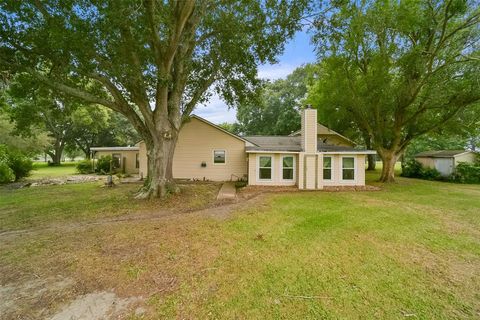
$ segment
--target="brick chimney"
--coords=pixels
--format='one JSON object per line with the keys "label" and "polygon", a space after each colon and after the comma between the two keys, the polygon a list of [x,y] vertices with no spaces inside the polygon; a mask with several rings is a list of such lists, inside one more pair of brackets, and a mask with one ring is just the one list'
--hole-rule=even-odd
{"label": "brick chimney", "polygon": [[313,109],[311,105],[307,105],[302,111],[301,116],[301,144],[302,148],[305,153],[317,153],[317,110]]}

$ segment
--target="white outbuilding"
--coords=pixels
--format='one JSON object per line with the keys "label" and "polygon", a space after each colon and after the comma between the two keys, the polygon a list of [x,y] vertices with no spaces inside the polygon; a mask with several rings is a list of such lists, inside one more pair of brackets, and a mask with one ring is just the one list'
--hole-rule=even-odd
{"label": "white outbuilding", "polygon": [[415,159],[422,164],[422,166],[430,168],[434,168],[441,173],[442,176],[448,176],[454,173],[456,166],[461,162],[473,163],[475,159],[478,154],[472,151],[458,150],[438,150],[436,151],[426,151],[415,155]]}

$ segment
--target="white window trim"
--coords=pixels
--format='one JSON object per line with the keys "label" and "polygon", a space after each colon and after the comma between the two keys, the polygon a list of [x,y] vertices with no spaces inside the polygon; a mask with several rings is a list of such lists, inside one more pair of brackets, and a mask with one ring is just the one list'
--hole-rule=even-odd
{"label": "white window trim", "polygon": [[[323,169],[325,169],[322,162],[322,179],[323,181],[327,181],[329,182],[334,180],[334,161],[335,157],[332,155],[333,156],[328,155],[330,156],[326,156],[331,159],[331,165],[330,169],[331,171],[331,175],[330,179],[325,179],[325,177],[323,175]],[[324,155],[323,160],[324,162],[325,157]]]}
{"label": "white window trim", "polygon": [[[281,162],[280,163],[280,173],[281,181],[291,182],[295,182],[296,178],[296,157],[292,155],[282,155],[280,158]],[[284,170],[283,164],[283,160],[285,157],[289,157],[293,158],[293,175],[292,179],[284,179],[283,176],[283,168]]]}
{"label": "white window trim", "polygon": [[[225,149],[213,149],[212,152],[212,161],[213,165],[225,166],[227,161],[227,153]],[[224,163],[215,163],[215,151],[222,151],[224,152],[224,156],[225,160]]]}
{"label": "white window trim", "polygon": [[[341,169],[340,176],[340,180],[341,182],[352,183],[356,183],[357,181],[357,167],[358,169],[357,161],[357,157],[354,155],[346,155],[340,157],[340,171]],[[351,180],[347,179],[343,179],[343,159],[345,158],[353,158],[354,160],[354,179]],[[350,169],[352,168],[348,168],[346,169]]]}
{"label": "white window trim", "polygon": [[[272,155],[257,155],[257,168],[256,177],[258,181],[273,181],[274,165],[274,156]],[[271,178],[269,179],[261,179],[260,176],[260,158],[262,157],[270,157],[271,159]]]}

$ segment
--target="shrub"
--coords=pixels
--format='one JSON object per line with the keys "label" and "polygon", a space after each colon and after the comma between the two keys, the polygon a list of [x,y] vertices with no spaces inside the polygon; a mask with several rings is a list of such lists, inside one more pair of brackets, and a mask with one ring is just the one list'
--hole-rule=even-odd
{"label": "shrub", "polygon": [[8,165],[8,164],[1,159],[0,160],[0,183],[7,183],[12,182],[15,180],[15,176],[13,171]]}
{"label": "shrub", "polygon": [[76,168],[79,173],[84,174],[89,174],[94,172],[92,168],[92,164],[91,160],[86,159],[81,161],[80,161],[76,164]]}
{"label": "shrub", "polygon": [[98,160],[96,166],[96,172],[103,174],[105,174],[110,173],[110,169],[112,160],[112,157],[108,155],[109,156],[103,156],[99,159]]}
{"label": "shrub", "polygon": [[414,159],[407,161],[403,167],[402,165],[402,171],[401,176],[405,177],[416,178],[421,178],[422,176],[422,164]]}
{"label": "shrub", "polygon": [[9,166],[12,170],[14,173],[15,177],[15,181],[16,181],[22,178],[29,176],[31,171],[33,170],[33,164],[32,160],[27,157],[19,152],[14,152],[10,151],[9,154]]}
{"label": "shrub", "polygon": [[0,182],[4,183],[18,180],[29,175],[30,172],[33,168],[33,163],[29,158],[18,151],[13,150],[9,149],[5,146],[0,146]]}
{"label": "shrub", "polygon": [[430,180],[439,180],[442,178],[440,172],[434,168],[424,168],[421,163],[413,159],[405,164],[402,168],[401,176],[406,177],[412,178],[416,178]]}
{"label": "shrub", "polygon": [[456,182],[463,183],[480,183],[480,164],[474,163],[473,164],[469,163],[462,162],[457,165],[455,172],[452,176],[452,180]]}

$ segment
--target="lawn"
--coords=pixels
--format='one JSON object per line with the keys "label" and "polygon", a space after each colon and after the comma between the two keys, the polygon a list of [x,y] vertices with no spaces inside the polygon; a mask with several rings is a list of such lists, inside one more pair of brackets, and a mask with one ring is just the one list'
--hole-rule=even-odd
{"label": "lawn", "polygon": [[28,179],[37,180],[37,179],[61,177],[71,175],[78,174],[76,167],[76,162],[64,162],[59,166],[48,166],[48,164],[44,162],[35,162],[33,166],[34,169]]}
{"label": "lawn", "polygon": [[[121,297],[141,297],[138,303],[144,310],[141,316],[130,310],[129,319],[187,318],[210,319],[336,319],[340,318],[359,319],[474,319],[480,317],[480,185],[464,185],[399,178],[397,183],[382,187],[383,191],[367,192],[303,192],[281,193],[254,200],[226,215],[208,214],[210,210],[173,215],[164,219],[136,220],[71,228],[40,231],[32,234],[0,237],[0,284],[27,282],[37,278],[48,279],[59,275],[72,280],[73,284],[59,292],[53,289],[42,292],[42,303],[31,299],[20,300],[17,310],[7,315],[13,318],[26,311],[39,317],[47,317],[80,294],[111,290]],[[112,206],[114,197],[126,216],[149,214],[164,204],[131,201],[132,186],[110,190],[90,184],[82,186],[64,186],[12,191],[0,190],[0,208],[8,207],[7,213],[2,213],[2,229],[7,230],[77,221],[96,221],[116,208]],[[67,210],[57,210],[51,217],[43,205],[36,205],[43,198],[50,199],[50,208],[61,207],[73,202]],[[192,201],[196,198],[190,194],[185,201],[167,200],[175,204]],[[379,176],[377,172],[366,175],[371,182]],[[211,189],[199,190],[194,184],[195,194],[202,194]],[[77,194],[78,198],[62,198],[67,193]],[[16,217],[24,217],[17,223]]]}

